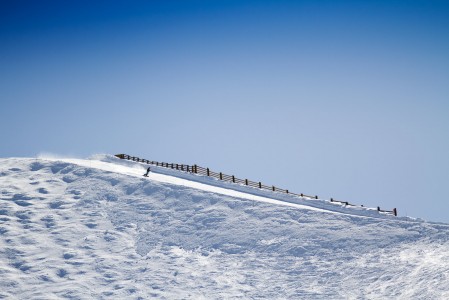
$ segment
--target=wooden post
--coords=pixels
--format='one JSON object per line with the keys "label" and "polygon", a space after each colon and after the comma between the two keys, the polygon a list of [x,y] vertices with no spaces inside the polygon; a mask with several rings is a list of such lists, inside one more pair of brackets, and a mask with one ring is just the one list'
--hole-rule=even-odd
{"label": "wooden post", "polygon": [[219,173],[220,179],[221,180],[223,180],[223,176],[222,172]]}
{"label": "wooden post", "polygon": [[210,172],[209,168],[205,169],[207,170],[207,176],[210,176]]}
{"label": "wooden post", "polygon": [[302,192],[301,195],[302,198],[304,196]]}
{"label": "wooden post", "polygon": [[316,194],[315,199],[318,199],[318,196]]}
{"label": "wooden post", "polygon": [[378,211],[380,211],[380,207],[378,205],[377,210]]}
{"label": "wooden post", "polygon": [[262,186],[261,182],[259,182],[259,183],[259,187],[261,190]]}
{"label": "wooden post", "polygon": [[287,188],[286,193],[289,194],[289,190]]}
{"label": "wooden post", "polygon": [[194,173],[197,173],[197,165],[195,163],[194,168]]}
{"label": "wooden post", "polygon": [[187,167],[187,172],[190,172],[190,168],[188,164],[186,167]]}
{"label": "wooden post", "polygon": [[333,202],[333,198],[330,198],[330,202]]}
{"label": "wooden post", "polygon": [[394,216],[397,216],[397,209],[395,208],[394,207],[393,212]]}
{"label": "wooden post", "polygon": [[248,179],[245,179],[245,185],[248,185]]}
{"label": "wooden post", "polygon": [[235,177],[236,176],[232,175],[232,182],[235,183]]}
{"label": "wooden post", "polygon": [[275,186],[272,186],[272,191],[275,191]]}

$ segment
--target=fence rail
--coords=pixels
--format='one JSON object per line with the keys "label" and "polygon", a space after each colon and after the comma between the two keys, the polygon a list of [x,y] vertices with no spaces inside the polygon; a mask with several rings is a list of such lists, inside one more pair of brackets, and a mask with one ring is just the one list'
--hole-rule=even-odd
{"label": "fence rail", "polygon": [[[219,172],[212,171],[208,168],[203,167],[196,165],[189,165],[183,164],[152,161],[125,154],[116,154],[115,156],[119,158],[166,168],[174,169],[200,175],[212,177],[223,181],[230,182],[264,190],[269,190],[273,192],[277,192],[287,194],[294,196],[312,199],[319,199],[318,195],[312,196],[301,193],[299,194],[290,192],[288,189],[283,189],[273,186],[264,185],[260,182],[256,182],[245,179],[238,178],[233,175],[229,175]],[[393,207],[393,210],[384,210],[377,206],[377,211],[380,213],[385,213],[397,216],[397,209]],[[347,206],[361,206],[359,205],[352,204],[346,201],[336,200],[330,197],[330,202],[340,204]]]}

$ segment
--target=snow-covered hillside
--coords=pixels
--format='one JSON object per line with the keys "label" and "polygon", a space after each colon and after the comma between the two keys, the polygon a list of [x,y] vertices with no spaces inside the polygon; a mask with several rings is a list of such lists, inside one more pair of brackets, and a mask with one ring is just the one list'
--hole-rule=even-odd
{"label": "snow-covered hillside", "polygon": [[16,299],[145,299],[153,297],[161,299],[253,299],[257,298],[278,299],[449,299],[449,225],[381,215],[374,211],[345,208],[320,201],[294,199],[268,192],[261,193],[252,189],[180,172],[155,168],[148,178],[143,177],[145,166],[103,155],[88,159],[14,158],[0,159],[0,298]]}

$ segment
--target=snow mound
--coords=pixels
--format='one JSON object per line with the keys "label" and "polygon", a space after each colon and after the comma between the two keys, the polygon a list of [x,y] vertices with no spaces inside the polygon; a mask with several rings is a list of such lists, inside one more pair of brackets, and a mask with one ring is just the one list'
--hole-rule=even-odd
{"label": "snow mound", "polygon": [[286,199],[274,194],[261,194],[257,191],[196,177],[191,174],[153,168],[149,178],[142,177],[146,166],[104,155],[98,155],[86,160],[50,157],[0,159],[0,298],[143,299],[154,297],[162,299],[220,299],[224,298],[315,299],[449,299],[449,226],[380,215],[374,212],[343,209],[324,202],[312,202],[301,199]]}

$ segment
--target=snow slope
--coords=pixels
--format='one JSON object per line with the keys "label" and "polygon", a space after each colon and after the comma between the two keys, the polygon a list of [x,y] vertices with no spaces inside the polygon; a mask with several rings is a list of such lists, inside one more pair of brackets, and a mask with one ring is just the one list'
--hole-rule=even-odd
{"label": "snow slope", "polygon": [[284,195],[260,191],[190,174],[155,168],[148,178],[142,177],[146,166],[119,160],[111,156],[101,155],[90,159],[14,158],[0,159],[0,298],[15,299],[145,299],[153,297],[161,299],[370,299],[449,299],[449,225],[381,215],[367,209],[350,209],[324,202],[289,198]]}

